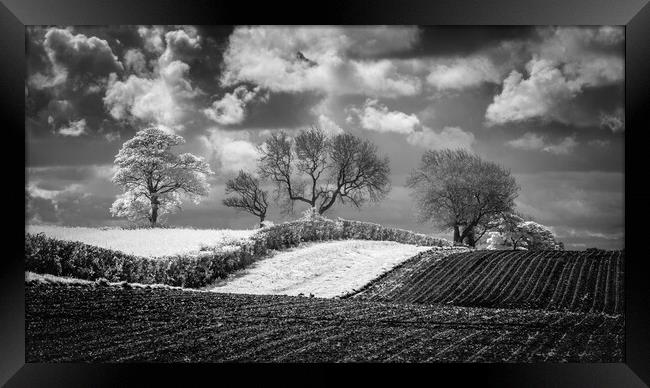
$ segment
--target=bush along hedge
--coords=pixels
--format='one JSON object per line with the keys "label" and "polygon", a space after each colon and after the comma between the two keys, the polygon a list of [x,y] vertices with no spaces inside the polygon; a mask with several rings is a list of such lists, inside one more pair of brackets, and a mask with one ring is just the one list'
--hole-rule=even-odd
{"label": "bush along hedge", "polygon": [[237,242],[234,249],[227,250],[204,248],[196,255],[180,255],[157,258],[140,257],[117,251],[98,247],[78,242],[60,240],[48,237],[43,234],[25,234],[25,257],[26,271],[91,280],[104,278],[112,282],[124,281],[132,283],[159,284],[192,288],[198,288],[212,284],[217,278],[224,278],[231,273],[246,267],[258,259],[268,254],[270,250],[280,250],[297,246],[302,242],[351,239],[380,240],[427,246],[451,248],[453,244],[449,241],[400,229],[388,228],[376,224],[339,219],[335,221],[320,217],[287,222],[264,228],[248,239]]}
{"label": "bush along hedge", "polygon": [[26,271],[91,280],[102,278],[112,282],[125,281],[132,283],[155,283],[192,288],[197,288],[208,285],[232,272],[245,267],[253,262],[255,256],[247,247],[233,252],[203,252],[194,256],[170,256],[159,258],[147,258],[77,242],[53,239],[41,234],[25,234],[25,261]]}
{"label": "bush along hedge", "polygon": [[262,229],[255,237],[265,239],[265,246],[271,249],[281,249],[298,245],[300,242],[351,239],[390,241],[408,244],[437,247],[450,247],[454,244],[447,240],[396,228],[388,228],[378,224],[340,219],[335,221],[319,216],[287,222]]}

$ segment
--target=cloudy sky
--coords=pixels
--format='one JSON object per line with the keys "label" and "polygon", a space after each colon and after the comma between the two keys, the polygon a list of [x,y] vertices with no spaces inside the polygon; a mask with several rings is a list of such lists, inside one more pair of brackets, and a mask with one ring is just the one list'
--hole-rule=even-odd
{"label": "cloudy sky", "polygon": [[[619,27],[560,28],[552,27],[274,27],[172,26],[40,27],[26,29],[27,66],[26,111],[28,222],[91,226],[120,224],[107,212],[119,191],[111,182],[113,160],[122,143],[143,127],[154,124],[176,132],[188,141],[181,149],[206,157],[215,172],[210,195],[200,205],[184,204],[183,211],[170,217],[170,224],[220,228],[250,228],[256,224],[255,217],[223,207],[224,183],[237,169],[253,169],[257,146],[273,131],[294,131],[316,124],[332,134],[346,132],[372,140],[391,161],[391,193],[385,201],[360,210],[342,207],[328,214],[432,233],[432,225],[416,223],[405,180],[426,149],[465,147],[512,170],[521,188],[516,207],[554,230],[569,249],[590,247],[623,248],[624,224],[624,29]],[[277,222],[287,217],[272,208],[269,218]]]}

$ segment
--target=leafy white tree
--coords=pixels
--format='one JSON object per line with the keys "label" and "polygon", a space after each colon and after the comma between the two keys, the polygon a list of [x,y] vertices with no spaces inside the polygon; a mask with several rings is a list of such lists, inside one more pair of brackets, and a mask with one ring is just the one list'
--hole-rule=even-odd
{"label": "leafy white tree", "polygon": [[112,179],[123,191],[113,204],[110,210],[113,217],[125,217],[131,221],[147,220],[151,227],[156,227],[160,217],[180,209],[181,197],[185,196],[196,203],[209,192],[207,176],[213,174],[207,162],[202,158],[189,153],[176,154],[171,151],[172,147],[183,144],[185,140],[180,136],[155,127],[150,127],[137,132],[135,136],[123,144],[115,159],[116,171]]}
{"label": "leafy white tree", "polygon": [[495,231],[488,232],[487,245],[486,249],[540,250],[563,250],[563,244],[557,241],[551,230],[545,226],[533,221],[527,221],[521,216],[515,213],[505,213],[501,217]]}

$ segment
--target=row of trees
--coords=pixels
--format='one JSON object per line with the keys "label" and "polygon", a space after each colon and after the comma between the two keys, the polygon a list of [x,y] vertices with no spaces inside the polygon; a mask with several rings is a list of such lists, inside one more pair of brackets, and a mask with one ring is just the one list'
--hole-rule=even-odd
{"label": "row of trees", "polygon": [[[270,205],[270,196],[265,187],[274,187],[274,200],[287,212],[292,212],[296,203],[304,203],[321,215],[337,204],[351,204],[356,207],[383,199],[390,190],[390,170],[388,157],[379,157],[375,144],[348,133],[330,135],[313,126],[292,137],[283,131],[271,135],[258,149],[257,169],[253,172],[241,171],[226,182],[224,205],[251,213],[263,223]],[[484,160],[467,150],[447,150],[425,151],[419,166],[408,176],[407,185],[412,191],[420,221],[430,221],[441,230],[453,230],[454,242],[475,246],[482,237],[489,236],[491,246],[533,249],[549,249],[555,241],[548,229],[513,212],[519,188],[510,172],[498,164]],[[183,137],[155,128],[147,128],[138,132],[135,137],[124,143],[115,160],[117,170],[112,180],[124,190],[111,208],[112,215],[147,221],[151,227],[157,227],[160,215],[178,210],[183,195],[197,202],[210,191],[207,177],[213,173],[204,159],[188,153],[177,155],[170,149],[184,143]]]}
{"label": "row of trees", "polygon": [[255,178],[252,174],[242,171],[234,178],[226,182],[226,194],[237,195],[223,200],[224,205],[241,209],[259,217],[263,223],[268,208],[267,193],[261,187],[263,180],[271,183],[275,188],[275,198],[287,212],[292,212],[296,202],[307,204],[319,214],[323,214],[337,203],[342,204],[350,203],[359,208],[365,203],[378,201],[385,197],[390,189],[389,175],[390,170],[388,157],[379,157],[376,146],[370,142],[346,133],[333,136],[329,136],[319,128],[312,128],[301,132],[294,138],[289,137],[286,131],[271,135],[259,148],[258,172],[259,178]]}
{"label": "row of trees", "polygon": [[[283,131],[269,137],[258,149],[260,155],[256,174],[240,171],[237,176],[226,182],[226,193],[233,196],[223,200],[224,205],[246,211],[258,217],[263,223],[269,204],[269,195],[262,186],[267,182],[275,185],[275,199],[287,212],[291,212],[296,202],[305,203],[322,215],[336,204],[352,204],[358,208],[365,203],[382,200],[390,189],[389,175],[390,171],[388,158],[379,156],[375,145],[350,134],[328,135],[318,127],[300,132],[294,139]],[[154,127],[141,130],[134,137],[123,144],[115,159],[116,172],[112,179],[123,191],[111,207],[111,215],[119,217],[125,217],[133,221],[147,221],[152,228],[157,226],[161,215],[170,213],[180,208],[181,197],[185,196],[197,202],[209,192],[208,176],[214,173],[203,158],[187,153],[176,155],[171,148],[184,144],[184,138]]]}

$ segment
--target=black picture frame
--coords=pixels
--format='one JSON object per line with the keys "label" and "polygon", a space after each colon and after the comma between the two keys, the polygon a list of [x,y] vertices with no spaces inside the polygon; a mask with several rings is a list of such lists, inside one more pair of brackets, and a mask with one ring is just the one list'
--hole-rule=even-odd
{"label": "black picture frame", "polygon": [[[389,383],[403,383],[416,376],[426,383],[453,381],[453,385],[527,386],[643,387],[650,383],[650,284],[644,251],[646,219],[650,212],[650,193],[645,188],[649,127],[650,97],[650,7],[647,0],[550,0],[542,1],[506,0],[384,1],[274,2],[253,4],[249,2],[146,0],[0,0],[0,91],[2,98],[3,171],[10,181],[5,187],[4,235],[6,248],[0,262],[0,383],[10,387],[35,386],[103,386],[187,384],[206,377],[211,384],[223,384],[229,376],[239,385],[255,381],[262,384],[278,378],[284,384],[305,384],[344,381],[343,372],[351,372]],[[18,165],[19,157],[26,156],[24,129],[25,25],[54,25],[171,24],[400,24],[447,25],[626,25],[625,81],[626,85],[625,180],[625,265],[626,325],[625,362],[610,364],[443,364],[421,365],[256,365],[224,364],[206,365],[25,364],[23,230],[17,226],[22,222],[24,193],[19,186],[25,180],[24,169]]]}

